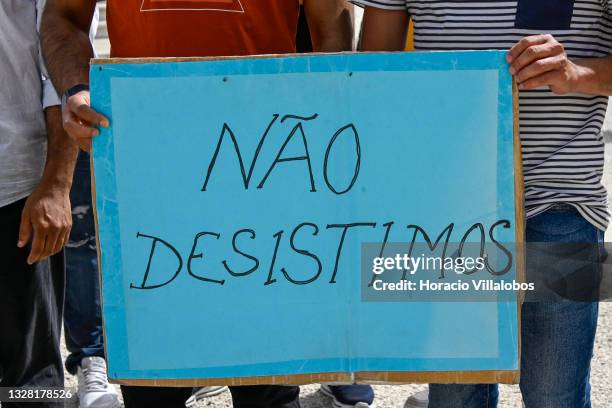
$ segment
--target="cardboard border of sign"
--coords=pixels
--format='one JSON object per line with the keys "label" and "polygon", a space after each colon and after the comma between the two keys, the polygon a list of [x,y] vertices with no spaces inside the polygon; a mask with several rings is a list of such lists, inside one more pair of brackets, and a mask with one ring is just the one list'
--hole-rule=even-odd
{"label": "cardboard border of sign", "polygon": [[[520,369],[514,370],[437,371],[389,372],[372,371],[323,373],[244,377],[187,379],[131,379],[109,378],[110,382],[122,385],[164,387],[197,387],[218,385],[231,386],[260,385],[299,385],[315,383],[353,383],[357,382],[393,384],[408,383],[464,383],[468,384],[497,383],[517,384],[520,377]],[[514,184],[515,194],[516,269],[518,282],[524,282],[525,276],[524,238],[525,230],[523,176],[520,138],[518,86],[514,80],[512,89],[513,97]],[[308,54],[278,54],[250,56],[222,57],[156,58],[119,58],[91,59],[90,64],[119,64],[192,62],[239,59],[288,57],[292,56],[335,55],[322,53],[310,53]],[[93,209],[96,231],[97,255],[100,281],[102,281],[101,254],[98,232],[98,221],[93,154],[90,158]],[[517,308],[518,325],[516,333],[521,333],[521,308],[524,297],[524,293],[519,293]],[[519,368],[520,364],[521,337],[519,334]],[[106,353],[106,332],[104,331],[105,355]],[[102,285],[100,285],[100,298],[102,303]]]}

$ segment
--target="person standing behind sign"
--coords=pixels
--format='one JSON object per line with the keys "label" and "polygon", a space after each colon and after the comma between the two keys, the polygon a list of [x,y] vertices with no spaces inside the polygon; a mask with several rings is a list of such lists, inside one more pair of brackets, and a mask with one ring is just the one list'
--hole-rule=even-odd
{"label": "person standing behind sign", "polygon": [[[75,143],[66,136],[62,127],[59,99],[47,75],[40,54],[37,23],[42,11],[42,2],[33,0],[1,0],[0,6],[0,255],[0,387],[58,388],[64,386],[60,341],[64,287],[63,246],[67,242],[71,224],[69,192],[78,149]],[[36,406],[55,407],[64,406],[61,402],[40,402]],[[6,402],[1,405],[6,408],[24,405]]]}
{"label": "person standing behind sign", "polygon": [[[167,57],[226,56],[292,53],[296,51],[296,32],[300,0],[230,0],[221,2],[216,0],[192,0],[188,2],[157,2],[149,0],[107,0],[107,21],[112,57]],[[99,134],[97,126],[109,126],[108,120],[90,108],[88,63],[93,54],[87,35],[95,4],[95,0],[49,0],[43,20],[42,37],[44,52],[53,81],[65,98],[63,109],[64,127],[70,136],[86,151],[91,147],[91,138]],[[303,0],[304,8],[309,24],[315,51],[332,51],[352,50],[353,35],[352,17],[346,0]],[[235,407],[298,407],[299,387],[269,386],[230,387]],[[191,388],[122,387],[126,407],[149,406],[180,407],[191,394]]]}
{"label": "person standing behind sign", "polygon": [[[107,379],[107,372],[104,354],[101,311],[99,295],[98,265],[92,204],[89,153],[81,151],[77,159],[70,197],[72,204],[72,230],[65,249],[66,285],[64,311],[64,336],[68,355],[65,362],[66,371],[77,377],[79,408],[119,408],[120,404],[117,392]],[[99,12],[96,8],[89,35],[90,41],[94,42],[99,20]]]}
{"label": "person standing behind sign", "polygon": [[[577,271],[596,278],[601,270],[601,262],[606,256],[602,243],[603,233],[609,224],[606,191],[601,182],[604,162],[604,146],[601,130],[609,97],[612,93],[612,35],[612,5],[606,0],[582,0],[568,1],[548,0],[508,2],[490,1],[475,2],[461,1],[359,0],[358,4],[366,5],[362,42],[363,51],[391,51],[403,49],[409,17],[414,21],[414,46],[418,50],[508,49],[509,70],[519,84],[520,111],[519,116],[524,178],[527,242],[548,243],[548,260],[527,250],[526,260],[528,276],[536,271],[550,270],[550,263],[560,265],[554,272],[569,277]],[[564,300],[553,302],[528,302],[523,304],[521,319],[521,364],[520,387],[526,408],[587,408],[591,406],[589,377],[598,313],[597,299],[584,299],[580,302]],[[429,408],[473,408],[497,406],[498,385],[431,384],[429,391]],[[554,243],[576,243],[582,252],[569,254]]]}

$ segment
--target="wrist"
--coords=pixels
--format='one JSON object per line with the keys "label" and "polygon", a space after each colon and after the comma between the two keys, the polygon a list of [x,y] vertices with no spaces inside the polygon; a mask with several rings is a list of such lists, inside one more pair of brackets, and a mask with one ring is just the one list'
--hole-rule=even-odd
{"label": "wrist", "polygon": [[89,92],[89,85],[84,83],[80,83],[73,86],[67,89],[62,95],[61,102],[62,102],[62,106],[64,106],[69,98],[74,95],[80,92],[85,91]]}
{"label": "wrist", "polygon": [[592,65],[592,61],[588,59],[578,59],[572,62],[574,66],[574,73],[570,79],[570,89],[572,93],[595,94],[599,94],[600,84],[599,77],[596,73],[596,71]]}
{"label": "wrist", "polygon": [[68,175],[58,174],[54,172],[49,172],[54,174],[43,174],[43,175],[39,183],[38,188],[47,190],[52,192],[56,192],[62,194],[69,194],[72,186],[72,179],[66,176]]}

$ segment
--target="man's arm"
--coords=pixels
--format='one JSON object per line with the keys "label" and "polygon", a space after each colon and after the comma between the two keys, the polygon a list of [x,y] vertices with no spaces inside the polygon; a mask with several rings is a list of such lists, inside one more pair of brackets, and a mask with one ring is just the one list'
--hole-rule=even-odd
{"label": "man's arm", "polygon": [[[49,73],[58,91],[62,94],[76,85],[89,84],[89,61],[93,56],[93,51],[89,36],[90,27],[96,4],[95,0],[47,0],[47,4],[43,15],[41,29],[41,40],[43,52]],[[91,143],[91,138],[99,134],[98,126],[108,127],[108,120],[104,117],[90,108],[90,98],[89,91],[83,90],[68,98],[62,105],[62,116],[63,126],[67,133],[85,150],[89,150]]]}
{"label": "man's arm", "polygon": [[[63,132],[59,105],[60,101],[55,90],[48,77],[47,71],[41,55],[39,55],[39,67],[41,75],[42,107],[45,115],[47,134],[47,154],[44,171],[40,181],[35,190],[29,195],[23,208],[17,245],[23,248],[31,239],[32,243],[27,261],[31,264],[59,252],[68,240],[72,222],[69,195],[78,148]],[[37,15],[37,29],[40,29],[40,20],[44,0],[38,0],[36,5]]]}
{"label": "man's arm", "polygon": [[354,35],[353,20],[353,6],[348,4],[347,0],[304,0],[303,4],[311,35],[314,51],[321,52],[330,52],[349,51],[353,50],[353,39]]}
{"label": "man's arm", "polygon": [[[570,93],[580,93],[612,96],[612,56],[601,58],[591,58],[570,60],[567,56],[563,47],[552,35],[546,34],[526,37],[517,43],[508,53],[507,60],[510,65],[510,72],[517,80],[521,89],[534,89],[540,87],[547,86],[554,92],[559,94]],[[366,6],[362,31],[361,47],[362,51],[396,51],[403,50],[409,21],[409,15],[404,10],[385,10]]]}
{"label": "man's arm", "polygon": [[95,8],[96,0],[47,0],[41,24],[41,40],[43,53],[47,68],[56,87],[60,94],[77,84],[89,84],[89,61],[93,56],[93,51],[89,37],[89,31]]}
{"label": "man's arm", "polygon": [[612,57],[576,59],[570,60],[561,44],[550,34],[545,34],[526,37],[518,42],[509,52],[507,60],[510,64],[510,71],[515,77],[521,89],[533,89],[547,85],[552,91],[558,94],[573,93],[582,93],[596,95],[612,95]]}
{"label": "man's arm", "polygon": [[406,43],[406,37],[408,30],[409,16],[406,10],[386,10],[368,6],[365,8],[363,20],[361,39],[361,51],[399,51],[404,50]]}
{"label": "man's arm", "polygon": [[72,183],[74,167],[78,152],[78,148],[74,142],[66,136],[62,127],[61,111],[59,106],[50,106],[45,111],[48,138],[47,149],[47,156],[43,175],[37,187],[28,198],[23,209],[19,233],[18,247],[23,247],[32,239],[31,250],[27,260],[31,264],[59,252],[68,241],[72,222],[69,194]]}
{"label": "man's arm", "polygon": [[576,92],[597,95],[601,95],[612,96],[612,56],[601,58],[579,59],[575,60],[575,64],[579,69],[579,80],[577,81]]}

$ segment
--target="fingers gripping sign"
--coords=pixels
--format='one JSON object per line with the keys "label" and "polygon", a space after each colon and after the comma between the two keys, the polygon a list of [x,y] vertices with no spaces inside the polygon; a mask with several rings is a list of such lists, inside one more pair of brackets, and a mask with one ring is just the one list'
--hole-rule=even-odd
{"label": "fingers gripping sign", "polygon": [[510,66],[509,70],[518,82],[520,89],[527,90],[548,86],[553,93],[562,94],[573,92],[578,76],[579,67],[569,59],[562,44],[549,34],[543,34],[525,37],[511,48],[506,59]]}
{"label": "fingers gripping sign", "polygon": [[91,148],[91,139],[99,135],[99,127],[108,127],[109,123],[108,119],[94,110],[90,106],[90,98],[89,87],[86,85],[77,85],[67,90],[62,99],[62,115],[63,127],[68,134],[79,146],[82,150],[89,151]]}

